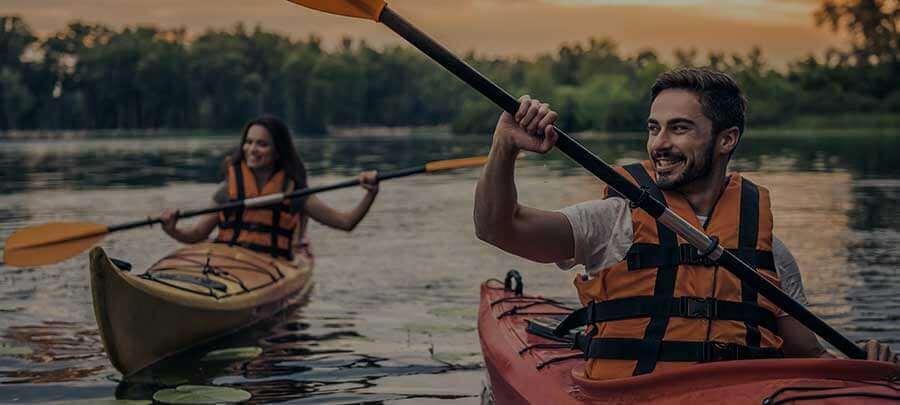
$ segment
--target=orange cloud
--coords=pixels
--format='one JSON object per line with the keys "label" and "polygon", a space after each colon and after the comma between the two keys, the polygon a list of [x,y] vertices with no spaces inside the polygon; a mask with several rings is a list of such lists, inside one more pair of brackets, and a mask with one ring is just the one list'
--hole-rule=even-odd
{"label": "orange cloud", "polygon": [[[745,52],[758,44],[770,62],[780,65],[810,53],[820,53],[829,46],[840,45],[840,38],[826,30],[814,28],[810,14],[815,5],[811,0],[760,0],[758,5],[745,1],[689,1],[683,6],[623,5],[613,0],[591,5],[589,0],[572,2],[529,0],[393,0],[390,6],[456,51],[475,50],[481,54],[528,56],[557,49],[561,43],[579,41],[592,37],[611,37],[627,54],[642,48],[654,48],[667,57],[677,48]],[[59,0],[4,0],[0,7],[0,14],[20,14],[40,33],[56,31],[73,19],[99,22],[115,26],[149,24],[165,27],[187,27],[190,33],[199,33],[208,27],[227,28],[240,21],[298,37],[314,33],[323,37],[327,44],[333,44],[343,36],[365,37],[369,43],[377,45],[402,43],[393,33],[377,24],[315,12],[281,0],[152,0],[86,0],[75,2]]]}

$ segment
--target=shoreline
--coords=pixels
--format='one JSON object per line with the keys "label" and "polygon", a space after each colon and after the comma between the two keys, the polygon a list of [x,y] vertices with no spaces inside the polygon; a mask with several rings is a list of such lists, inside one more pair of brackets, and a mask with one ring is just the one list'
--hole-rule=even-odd
{"label": "shoreline", "polygon": [[[131,138],[177,136],[202,136],[206,137],[231,136],[241,129],[224,130],[169,128],[153,128],[149,129],[48,130],[16,130],[0,131],[0,141],[60,141],[111,138]],[[294,133],[293,136],[299,138],[335,138],[339,139],[362,138],[401,138],[421,136],[440,136],[463,137],[482,136],[486,134],[453,133],[448,124],[435,126],[401,126],[395,127],[379,126],[329,127],[325,134]],[[821,136],[833,136],[855,134],[878,135],[900,135],[900,128],[891,127],[825,128],[810,127],[768,126],[768,127],[747,127],[747,134],[754,136],[767,137],[775,135],[789,135],[798,137]],[[579,138],[596,139],[625,138],[645,135],[643,131],[606,131],[588,130],[570,133]]]}

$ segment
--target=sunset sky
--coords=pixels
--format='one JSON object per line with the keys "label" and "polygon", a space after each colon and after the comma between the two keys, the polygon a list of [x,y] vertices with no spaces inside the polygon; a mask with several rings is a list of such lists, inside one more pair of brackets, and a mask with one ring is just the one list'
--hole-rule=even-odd
{"label": "sunset sky", "polygon": [[[389,3],[395,10],[456,51],[476,50],[479,54],[528,56],[557,49],[561,43],[584,40],[590,37],[609,37],[615,40],[626,55],[642,48],[652,48],[668,59],[675,49],[695,47],[703,51],[712,50],[745,52],[755,45],[760,45],[768,62],[779,65],[811,53],[820,54],[826,47],[843,45],[841,40],[826,29],[814,27],[812,13],[819,4],[818,0],[421,0],[394,0]],[[190,33],[196,34],[209,27],[226,28],[240,21],[296,37],[316,33],[332,45],[343,35],[364,37],[373,45],[401,42],[390,30],[373,23],[330,15],[310,10],[279,0],[0,0],[0,14],[20,14],[38,33],[48,33],[62,28],[68,22],[75,19],[106,24],[117,27],[136,24],[151,24],[163,27],[187,27]]]}

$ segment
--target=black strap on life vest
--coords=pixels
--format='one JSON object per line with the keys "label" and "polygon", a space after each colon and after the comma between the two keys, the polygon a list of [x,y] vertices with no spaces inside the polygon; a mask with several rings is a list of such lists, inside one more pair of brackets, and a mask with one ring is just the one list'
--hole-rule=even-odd
{"label": "black strap on life vest", "polygon": [[272,224],[274,225],[272,231],[270,232],[271,246],[271,250],[270,252],[273,257],[277,257],[278,241],[278,232],[276,231],[280,226],[280,221],[281,211],[280,206],[276,206],[272,208]]}
{"label": "black strap on life vest", "polygon": [[[669,321],[676,282],[678,266],[669,264],[658,267],[652,300],[653,304],[653,311],[649,312],[650,320],[644,332],[644,338],[639,340],[639,349],[634,352],[638,361],[633,374],[638,375],[651,373],[659,360],[664,336]],[[652,196],[667,206],[664,195],[640,163],[625,166],[624,169]],[[669,248],[677,248],[678,244],[676,234],[657,220],[656,224],[660,247]],[[595,329],[591,335],[596,333]]]}
{"label": "black strap on life vest", "polygon": [[[244,221],[245,207],[242,206],[225,212],[226,221],[219,221],[218,228],[223,229],[233,229],[232,236],[228,242],[228,246],[239,246],[269,254],[274,257],[284,257],[290,259],[294,256],[290,249],[279,249],[278,240],[279,236],[287,238],[290,243],[293,237],[293,230],[281,229],[280,222],[282,212],[290,213],[292,209],[289,203],[283,202],[268,208],[254,208],[258,209],[269,209],[272,213],[272,225]],[[239,235],[243,231],[265,233],[269,234],[271,246],[242,242],[238,242]],[[246,196],[243,173],[240,161],[232,165],[234,171],[237,190],[236,198],[230,201],[244,200]],[[285,181],[283,186],[285,190],[289,187],[290,181]]]}
{"label": "black strap on life vest", "polygon": [[[753,303],[726,301],[709,298],[687,297],[678,297],[671,300],[668,315],[672,317],[695,318],[714,320],[723,320],[742,321],[763,327],[777,334],[776,318],[773,313]],[[570,330],[583,326],[599,322],[604,322],[649,316],[656,312],[654,296],[636,296],[619,299],[599,302],[591,302],[586,306],[572,312],[558,325],[555,332],[557,336],[565,336]]]}
{"label": "black strap on life vest", "polygon": [[[748,347],[732,343],[667,341],[661,343],[656,355],[659,362],[708,362],[734,360],[746,360],[784,357],[780,350],[770,348]],[[575,334],[574,348],[584,351],[584,358],[623,360],[640,360],[645,355],[641,352],[646,346],[645,340],[637,339],[594,339],[591,335]]]}
{"label": "black strap on life vest", "polygon": [[[675,234],[657,221],[659,244],[633,244],[626,257],[629,270],[656,268],[657,273],[653,296],[631,297],[623,299],[592,303],[568,316],[555,332],[562,336],[573,328],[594,323],[641,317],[651,317],[642,339],[596,339],[588,344],[587,357],[638,360],[633,375],[651,373],[659,361],[706,361],[710,359],[763,355],[770,358],[774,353],[772,349],[760,349],[759,325],[777,334],[775,315],[758,305],[756,292],[742,283],[742,302],[721,301],[713,298],[689,297],[674,297],[677,270],[680,265],[696,265],[711,266],[716,264],[702,255],[690,245],[678,245]],[[747,331],[747,345],[724,345],[715,343],[675,342],[662,341],[671,316],[691,318],[743,321]],[[757,187],[748,181],[743,181],[741,193],[741,216],[739,228],[739,247],[731,251],[755,268],[763,268],[774,271],[774,259],[771,252],[757,250],[759,211],[759,192]],[[643,189],[665,205],[664,195],[641,164],[633,164],[623,167]],[[591,340],[597,331],[593,328],[584,338]],[[610,190],[610,196],[619,195],[614,190]]]}
{"label": "black strap on life vest", "polygon": [[[625,257],[630,271],[670,265],[679,265],[714,266],[715,262],[707,256],[702,256],[694,246],[687,244],[682,244],[673,248],[663,247],[657,244],[641,243],[634,243],[629,249]],[[776,271],[772,251],[755,250],[755,246],[750,249],[727,249],[732,253],[743,258],[753,258],[746,263],[755,263],[757,268],[772,272]]]}
{"label": "black strap on life vest", "polygon": [[[248,231],[262,233],[275,233],[280,236],[291,238],[293,235],[292,231],[287,230],[280,227],[275,227],[260,223],[252,222],[243,222],[242,231]],[[227,220],[219,224],[219,228],[224,229],[234,229],[236,224],[233,221]]]}
{"label": "black strap on life vest", "polygon": [[[234,211],[233,229],[231,241],[229,243],[230,246],[235,245],[241,231],[244,227],[243,218],[244,210],[245,212],[244,206],[240,206]],[[235,174],[235,178],[237,190],[236,200],[234,201],[244,200],[246,195],[244,187],[244,182],[242,168],[239,160],[233,163],[233,170]]]}
{"label": "black strap on life vest", "polygon": [[[271,240],[271,246],[270,253],[273,257],[284,256],[291,258],[292,256],[289,251],[287,255],[283,254],[284,249],[279,249],[278,240],[279,235],[285,236],[288,240],[288,252],[290,249],[293,237],[293,229],[287,229],[281,228],[281,218],[282,212],[286,212],[289,216],[292,211],[289,203],[283,201],[282,203],[271,207],[272,213],[272,223],[273,225],[270,230]],[[286,178],[282,185],[282,192],[286,194],[293,180]]]}
{"label": "black strap on life vest", "polygon": [[[759,191],[756,185],[744,178],[742,182],[740,206],[739,239],[739,248],[738,257],[754,269],[758,267],[756,255],[750,252],[756,252],[758,235],[759,213]],[[757,322],[748,319],[744,322],[746,329],[746,346],[753,348],[760,348],[761,336]],[[744,304],[758,306],[757,292],[749,284],[742,280],[741,285],[742,300]]]}

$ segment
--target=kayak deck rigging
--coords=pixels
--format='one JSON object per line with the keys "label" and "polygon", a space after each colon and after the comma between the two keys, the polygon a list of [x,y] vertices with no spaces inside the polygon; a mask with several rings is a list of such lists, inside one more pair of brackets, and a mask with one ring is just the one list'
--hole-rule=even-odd
{"label": "kayak deck rigging", "polygon": [[274,284],[286,277],[274,262],[264,263],[257,262],[253,263],[224,254],[212,251],[202,252],[184,252],[178,251],[159,260],[146,272],[138,277],[183,291],[221,299],[252,292]]}

